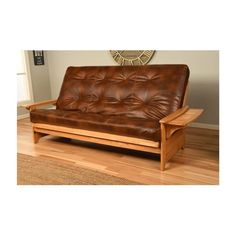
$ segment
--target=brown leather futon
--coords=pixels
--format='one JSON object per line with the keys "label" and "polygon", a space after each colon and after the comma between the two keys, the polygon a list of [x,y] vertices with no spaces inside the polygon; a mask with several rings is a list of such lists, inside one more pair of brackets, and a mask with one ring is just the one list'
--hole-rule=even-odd
{"label": "brown leather futon", "polygon": [[[165,163],[175,154],[178,149],[183,148],[185,140],[184,135],[184,130],[187,125],[201,114],[202,109],[190,109],[185,105],[186,99],[186,93],[189,75],[189,69],[187,65],[146,65],[144,66],[98,66],[76,67],[68,67],[64,79],[58,99],[26,105],[26,108],[30,110],[30,119],[33,124],[34,138],[35,144],[44,134],[49,134],[109,145],[156,153],[161,155],[161,170],[165,170]],[[54,104],[56,109],[38,109],[37,107],[46,104]]]}

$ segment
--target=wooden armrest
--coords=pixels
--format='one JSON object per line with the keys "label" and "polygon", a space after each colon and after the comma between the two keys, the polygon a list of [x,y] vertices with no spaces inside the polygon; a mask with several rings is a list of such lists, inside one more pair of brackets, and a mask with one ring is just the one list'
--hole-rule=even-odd
{"label": "wooden armrest", "polygon": [[186,106],[184,107],[179,109],[167,116],[163,118],[158,122],[163,123],[165,123],[163,124],[167,123],[181,115],[185,113],[189,108],[190,107]]}
{"label": "wooden armrest", "polygon": [[182,126],[186,126],[187,125],[196,119],[202,114],[203,110],[204,109],[188,109],[186,112],[169,122],[168,121],[168,125]]}
{"label": "wooden armrest", "polygon": [[31,111],[32,110],[36,109],[36,107],[41,106],[48,105],[50,104],[55,105],[57,101],[57,99],[52,99],[54,100],[48,100],[40,102],[37,102],[35,103],[22,105],[22,107],[23,107]]}
{"label": "wooden armrest", "polygon": [[199,117],[203,111],[203,109],[189,109],[188,106],[179,109],[175,112],[160,120],[160,124],[161,123],[169,125],[178,126],[183,126],[183,127],[187,125]]}

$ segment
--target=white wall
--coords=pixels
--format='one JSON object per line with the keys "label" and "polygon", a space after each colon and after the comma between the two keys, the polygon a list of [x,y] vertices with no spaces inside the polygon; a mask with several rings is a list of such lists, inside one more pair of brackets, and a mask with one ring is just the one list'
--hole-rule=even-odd
{"label": "white wall", "polygon": [[89,66],[98,65],[96,66],[103,65],[117,65],[117,64],[112,58],[109,52],[110,51],[47,51],[48,62],[49,68],[49,74],[51,85],[51,89],[52,98],[56,98],[58,97],[61,86],[64,76],[66,70],[68,66],[84,66],[91,65]]}
{"label": "white wall", "polygon": [[204,112],[197,122],[212,124],[217,125],[219,124],[219,51],[159,51],[155,56],[154,61],[159,64],[172,63],[183,63],[188,65],[190,69],[189,89],[188,104],[192,107],[200,108],[204,108]]}
{"label": "white wall", "polygon": [[51,97],[51,90],[49,77],[48,66],[48,62],[47,55],[48,54],[44,53],[44,65],[34,65],[33,52],[34,51],[28,51],[29,55],[30,64],[30,68],[32,81],[33,92],[34,100],[35,102],[50,99]]}
{"label": "white wall", "polygon": [[[33,98],[34,102],[36,102],[49,99],[51,98],[51,90],[50,85],[48,68],[47,57],[46,53],[45,52],[44,59],[45,64],[43,65],[34,65],[33,55],[33,51],[27,51],[29,58],[29,63],[31,79],[33,94]],[[30,113],[24,108],[18,107],[17,110],[17,116],[21,116]]]}
{"label": "white wall", "polygon": [[[190,68],[190,76],[189,97],[188,102],[191,107],[200,108],[204,108],[204,113],[197,122],[216,125],[219,124],[219,51],[157,51],[149,64],[187,64]],[[113,59],[108,51],[47,51],[48,66],[52,98],[57,98],[59,94],[60,89],[67,66],[106,65],[118,65]]]}

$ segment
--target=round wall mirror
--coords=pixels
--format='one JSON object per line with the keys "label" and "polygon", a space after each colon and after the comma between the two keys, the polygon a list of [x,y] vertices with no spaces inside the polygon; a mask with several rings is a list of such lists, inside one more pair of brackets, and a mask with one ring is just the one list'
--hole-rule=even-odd
{"label": "round wall mirror", "polygon": [[148,63],[151,59],[153,56],[155,51],[153,50],[112,50],[110,51],[113,58],[118,64],[123,65],[144,65]]}

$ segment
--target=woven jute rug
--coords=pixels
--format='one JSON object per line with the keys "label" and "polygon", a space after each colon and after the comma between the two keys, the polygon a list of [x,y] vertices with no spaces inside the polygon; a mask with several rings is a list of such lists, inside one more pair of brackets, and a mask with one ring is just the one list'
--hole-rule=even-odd
{"label": "woven jute rug", "polygon": [[103,173],[96,171],[84,168],[79,167],[71,163],[58,159],[48,157],[44,156],[35,157],[18,153],[17,156],[17,184],[20,185],[135,185],[140,183],[134,182],[121,178]]}

